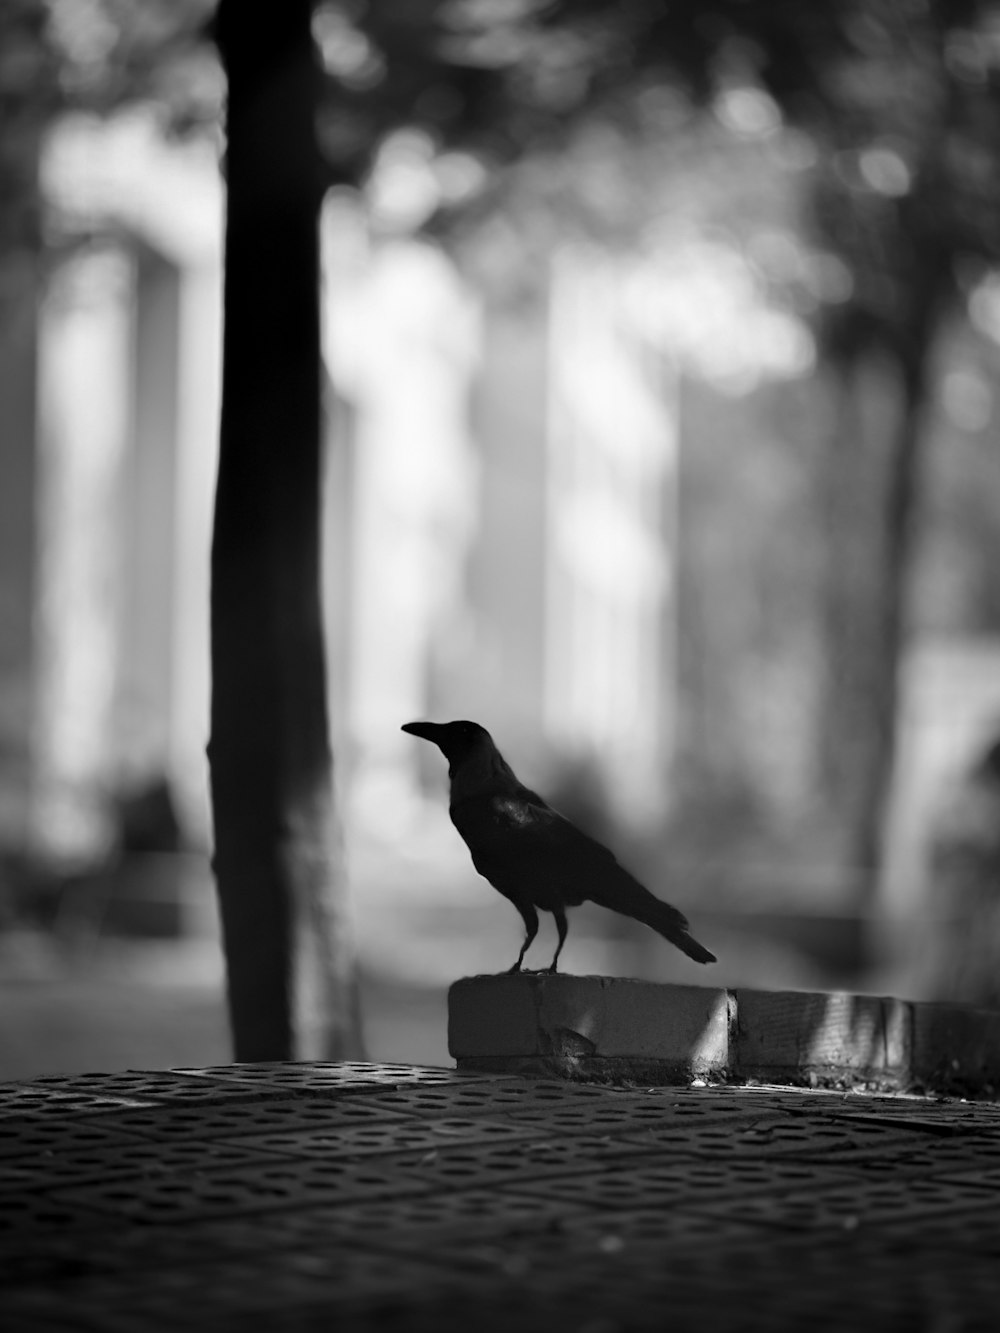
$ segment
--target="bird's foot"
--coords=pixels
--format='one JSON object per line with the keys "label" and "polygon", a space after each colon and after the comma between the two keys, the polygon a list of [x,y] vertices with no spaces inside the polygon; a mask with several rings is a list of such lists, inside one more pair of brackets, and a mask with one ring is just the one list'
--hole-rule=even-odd
{"label": "bird's foot", "polygon": [[522,970],[520,960],[505,972],[505,975],[514,975],[520,973]]}

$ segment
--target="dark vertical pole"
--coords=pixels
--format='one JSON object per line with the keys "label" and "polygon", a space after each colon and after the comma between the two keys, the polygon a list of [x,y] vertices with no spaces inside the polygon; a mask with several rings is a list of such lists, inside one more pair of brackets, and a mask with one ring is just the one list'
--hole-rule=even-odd
{"label": "dark vertical pole", "polygon": [[222,406],[212,565],[212,689],[210,759],[215,835],[215,866],[226,952],[230,1012],[236,1060],[288,1059],[295,1054],[296,961],[305,923],[311,928],[320,960],[326,1054],[351,1054],[354,1025],[348,957],[338,918],[331,831],[332,797],[320,583],[321,417],[318,218],[322,187],[314,123],[319,75],[311,33],[311,0],[278,0],[268,5],[219,0],[216,35],[228,78],[227,187]]}
{"label": "dark vertical pole", "polygon": [[[840,404],[836,448],[826,482],[829,508],[828,542],[832,560],[825,591],[826,697],[822,713],[820,758],[824,793],[841,833],[841,850],[854,873],[855,907],[866,913],[872,910],[882,874],[896,748],[900,669],[906,647],[910,585],[919,504],[926,407],[930,391],[930,360],[945,289],[942,266],[929,254],[909,282],[907,317],[898,327],[879,330],[878,338],[839,350],[831,358]],[[857,400],[866,391],[861,370],[872,359],[899,383],[898,418],[884,440],[866,439],[858,427]]]}
{"label": "dark vertical pole", "polygon": [[[36,400],[38,323],[42,283],[39,166],[41,133],[36,118],[13,96],[0,103],[4,132],[0,147],[0,349],[0,607],[0,821],[0,845],[20,857],[28,852],[33,762],[33,724],[37,703],[35,684],[37,670],[34,619],[38,588],[36,506],[38,479]],[[33,31],[27,41],[38,40]]]}

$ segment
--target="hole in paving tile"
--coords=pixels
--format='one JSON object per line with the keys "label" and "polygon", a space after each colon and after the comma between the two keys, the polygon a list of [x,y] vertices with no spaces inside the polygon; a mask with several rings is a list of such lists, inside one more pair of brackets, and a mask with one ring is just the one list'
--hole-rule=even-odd
{"label": "hole in paving tile", "polygon": [[336,1179],[342,1177],[345,1171],[349,1169],[346,1163],[338,1162],[332,1162],[322,1161],[315,1164],[312,1170],[316,1179]]}

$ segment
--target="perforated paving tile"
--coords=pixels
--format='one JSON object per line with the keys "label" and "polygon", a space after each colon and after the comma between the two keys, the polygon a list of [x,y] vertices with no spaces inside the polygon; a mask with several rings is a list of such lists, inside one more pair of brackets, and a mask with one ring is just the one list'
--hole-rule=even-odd
{"label": "perforated paving tile", "polygon": [[28,1191],[6,1196],[0,1206],[0,1247],[10,1238],[27,1231],[59,1231],[85,1228],[99,1225],[101,1218],[100,1210],[93,1207],[87,1199],[61,1199],[46,1193],[36,1193]]}
{"label": "perforated paving tile", "polygon": [[[236,1316],[265,1326],[286,1326],[285,1311],[320,1303],[334,1295],[339,1303],[367,1297],[382,1299],[437,1287],[443,1292],[455,1285],[455,1278],[442,1272],[440,1265],[413,1257],[367,1251],[342,1242],[322,1254],[305,1250],[280,1252],[250,1260],[213,1258],[198,1266],[176,1267],[169,1265],[137,1275],[99,1275],[80,1279],[72,1284],[78,1308],[88,1311],[91,1319],[76,1326],[132,1330],[197,1327],[216,1328],[223,1318]],[[28,1300],[16,1294],[4,1314],[36,1320],[58,1315],[60,1305],[50,1292],[32,1291]]]}
{"label": "perforated paving tile", "polygon": [[516,1181],[505,1187],[520,1192],[542,1193],[549,1196],[589,1202],[590,1206],[631,1209],[642,1206],[686,1204],[698,1199],[728,1200],[753,1197],[763,1192],[779,1194],[841,1182],[843,1177],[823,1166],[786,1161],[734,1160],[718,1163],[701,1160],[650,1161],[647,1157],[637,1163],[633,1159],[617,1163],[614,1169],[549,1178],[535,1182]]}
{"label": "perforated paving tile", "polygon": [[334,1099],[287,1098],[246,1102],[234,1102],[205,1106],[166,1106],[119,1114],[115,1119],[115,1125],[133,1135],[161,1142],[194,1137],[207,1139],[228,1138],[272,1132],[282,1133],[310,1129],[321,1130],[343,1125],[374,1123],[395,1117],[404,1118],[405,1112],[373,1105],[366,1099],[346,1098]]}
{"label": "perforated paving tile", "polygon": [[713,1123],[725,1126],[739,1120],[756,1121],[789,1119],[797,1105],[789,1099],[764,1097],[742,1098],[726,1095],[725,1090],[714,1087],[680,1088],[667,1086],[644,1089],[631,1088],[620,1090],[615,1097],[590,1108],[593,1114],[624,1121],[630,1119],[646,1124],[676,1125],[689,1122],[700,1126]]}
{"label": "perforated paving tile", "polygon": [[[623,1254],[647,1269],[661,1262],[667,1254],[675,1258],[686,1248],[696,1249],[759,1237],[759,1226],[729,1218],[723,1222],[674,1207],[600,1211],[578,1208],[560,1213],[553,1202],[539,1200],[518,1225],[503,1229],[495,1227],[457,1231],[448,1252],[458,1267],[504,1272],[512,1276],[581,1272],[598,1263],[621,1264]],[[378,1242],[409,1253],[420,1247],[420,1232],[393,1231]]]}
{"label": "perforated paving tile", "polygon": [[682,1328],[770,1330],[865,1329],[903,1333],[951,1326],[964,1331],[989,1329],[1000,1287],[1000,1275],[982,1263],[955,1265],[953,1254],[897,1252],[861,1234],[824,1238],[822,1245],[806,1238],[782,1239],[771,1234],[764,1242],[759,1235],[742,1242],[689,1248],[673,1259],[651,1266],[643,1253],[624,1248],[618,1256],[620,1285],[635,1280],[651,1303],[660,1301],[660,1310],[701,1306],[701,1322],[684,1321]]}
{"label": "perforated paving tile", "polygon": [[[549,1131],[555,1122],[561,1134],[607,1134],[692,1119],[697,1114],[694,1104],[670,1095],[602,1089],[588,1085],[551,1084],[533,1080],[509,1081],[494,1086],[418,1089],[407,1089],[365,1098],[365,1106],[414,1116],[438,1119],[453,1117],[481,1117]],[[741,1119],[760,1119],[770,1114],[779,1118],[786,1114],[781,1108],[758,1106],[746,1111],[735,1102],[717,1103],[713,1100],[707,1106],[706,1117],[732,1123]]]}
{"label": "perforated paving tile", "polygon": [[[987,1183],[960,1183],[918,1178],[872,1180],[860,1177],[832,1185],[828,1176],[825,1181],[806,1192],[802,1190],[776,1192],[770,1189],[741,1198],[737,1212],[740,1217],[795,1230],[853,1230],[874,1225],[880,1228],[914,1216],[938,1215],[963,1209],[973,1213],[997,1207],[995,1189]],[[731,1215],[720,1201],[705,1198],[692,1205],[700,1211],[717,1215]]]}
{"label": "perforated paving tile", "polygon": [[526,1140],[497,1144],[474,1144],[437,1148],[421,1152],[394,1154],[381,1160],[405,1177],[456,1188],[502,1186],[510,1182],[545,1180],[555,1176],[610,1170],[625,1159],[643,1157],[643,1149],[638,1145],[609,1138],[583,1135],[552,1139]]}
{"label": "perforated paving tile", "polygon": [[[112,1073],[94,1073],[78,1075],[43,1075],[21,1086],[30,1095],[52,1095],[54,1104],[59,1097],[90,1095],[104,1101],[116,1098],[153,1105],[181,1102],[186,1104],[246,1100],[269,1096],[278,1097],[285,1095],[282,1083],[266,1081],[230,1081],[197,1077],[181,1071],[123,1071]],[[4,1104],[0,1094],[0,1108]]]}
{"label": "perforated paving tile", "polygon": [[723,1219],[707,1216],[678,1205],[667,1207],[655,1206],[608,1210],[581,1209],[561,1220],[560,1229],[567,1237],[585,1239],[588,1245],[608,1254],[616,1254],[623,1250],[668,1250],[678,1252],[689,1246],[697,1248],[759,1238],[759,1227],[753,1222],[730,1215]]}
{"label": "perforated paving tile", "polygon": [[681,1091],[696,1100],[701,1100],[708,1096],[713,1104],[737,1106],[740,1110],[780,1110],[795,1114],[835,1114],[846,1109],[867,1110],[875,1108],[883,1102],[895,1102],[896,1096],[892,1094],[870,1094],[863,1091],[766,1085],[757,1083],[739,1084],[727,1083],[698,1088],[676,1089],[658,1089],[653,1091],[665,1093]]}
{"label": "perforated paving tile", "polygon": [[1000,1207],[978,1207],[973,1210],[963,1211],[907,1213],[903,1216],[893,1216],[884,1231],[883,1240],[907,1250],[922,1249],[931,1254],[942,1251],[970,1258],[978,1254],[1000,1259]]}
{"label": "perforated paving tile", "polygon": [[333,1205],[326,1203],[290,1211],[272,1212],[243,1219],[238,1236],[235,1223],[226,1221],[221,1244],[268,1250],[300,1246],[322,1246],[328,1238],[345,1239],[370,1247],[450,1255],[458,1244],[483,1237],[516,1235],[535,1236],[538,1232],[560,1228],[568,1219],[580,1216],[584,1210],[569,1201],[516,1195],[480,1187],[345,1202]]}
{"label": "perforated paving tile", "polygon": [[202,1217],[228,1217],[276,1208],[303,1206],[322,1201],[401,1196],[419,1192],[427,1186],[375,1163],[365,1166],[338,1160],[281,1160],[275,1157],[270,1163],[177,1176],[126,1177],[116,1181],[53,1191],[48,1197],[54,1201],[87,1207],[149,1223],[164,1223]]}
{"label": "perforated paving tile", "polygon": [[918,1126],[900,1121],[893,1125],[873,1122],[839,1120],[834,1117],[763,1117],[738,1123],[683,1123],[646,1129],[627,1137],[635,1143],[662,1149],[676,1148],[699,1157],[752,1156],[770,1158],[792,1158],[816,1161],[843,1162],[856,1159],[902,1157],[919,1152],[929,1141]]}
{"label": "perforated paving tile", "polygon": [[[225,1253],[227,1249],[216,1236],[206,1238],[206,1224],[180,1227],[174,1226],[136,1225],[127,1218],[113,1218],[102,1212],[87,1210],[85,1216],[77,1210],[74,1214],[82,1224],[74,1228],[60,1227],[44,1231],[20,1229],[0,1237],[0,1289],[74,1280],[103,1273],[133,1272],[166,1265],[202,1262],[207,1255]],[[239,1252],[247,1248],[241,1236]]]}
{"label": "perforated paving tile", "polygon": [[745,1084],[729,1083],[712,1085],[706,1088],[663,1089],[664,1092],[681,1092],[688,1096],[710,1095],[714,1103],[736,1103],[744,1108],[782,1109],[793,1115],[812,1117],[816,1115],[894,1121],[926,1121],[931,1124],[969,1128],[974,1124],[1000,1129],[1000,1104],[894,1092],[870,1092],[860,1088],[844,1090],[820,1088],[780,1086],[755,1083]]}
{"label": "perforated paving tile", "polygon": [[42,1087],[32,1084],[20,1085],[0,1085],[0,1119],[19,1118],[27,1116],[64,1115],[70,1112],[97,1114],[129,1108],[140,1108],[155,1104],[143,1098],[96,1094],[90,1090],[75,1092],[67,1089]]}
{"label": "perforated paving tile", "polygon": [[[472,1299],[455,1290],[446,1301],[426,1300],[399,1311],[399,1322],[373,1322],[360,1327],[448,1329],[485,1327],[526,1329],[707,1330],[717,1333],[797,1333],[807,1330],[877,1329],[881,1333],[910,1333],[949,1326],[948,1312],[962,1311],[961,1321],[953,1320],[951,1326],[973,1333],[993,1328],[996,1282],[974,1272],[961,1274],[927,1263],[917,1280],[905,1278],[897,1256],[879,1256],[880,1263],[867,1267],[865,1250],[832,1244],[822,1256],[802,1244],[785,1243],[764,1247],[758,1238],[736,1245],[707,1244],[656,1262],[647,1250],[624,1247],[613,1253],[574,1256],[574,1267],[553,1269],[552,1253],[519,1256],[485,1280]],[[966,1293],[979,1303],[984,1315],[978,1319]]]}
{"label": "perforated paving tile", "polygon": [[278,1089],[292,1088],[305,1091],[345,1091],[418,1086],[425,1087],[470,1085],[503,1081],[503,1076],[493,1076],[442,1068],[359,1062],[290,1062],[286,1064],[261,1062],[256,1064],[240,1064],[173,1070],[172,1073],[228,1085],[235,1083]]}
{"label": "perforated paving tile", "polygon": [[119,1177],[173,1174],[251,1164],[262,1159],[262,1154],[219,1141],[210,1142],[197,1140],[156,1144],[140,1140],[118,1142],[112,1146],[81,1148],[56,1155],[48,1151],[0,1159],[0,1208],[5,1194],[27,1187],[37,1190],[58,1188],[87,1181],[107,1181]]}
{"label": "perforated paving tile", "polygon": [[241,1136],[237,1142],[245,1148],[257,1148],[294,1156],[362,1157],[367,1155],[396,1153],[411,1150],[427,1150],[461,1145],[504,1143],[538,1137],[540,1132],[537,1128],[505,1122],[455,1117],[433,1120],[405,1119],[401,1117],[359,1124],[347,1124],[339,1127]]}
{"label": "perforated paving tile", "polygon": [[[392,1067],[291,1065],[51,1080],[45,1104],[0,1122],[0,1304],[3,1331],[71,1327],[95,1333],[157,1333],[178,1328],[342,1330],[576,1330],[623,1333],[636,1329],[793,1333],[856,1329],[881,1333],[995,1333],[1000,1281],[998,1122],[994,1107],[767,1088],[611,1088]],[[153,1102],[93,1114],[90,1098]]]}
{"label": "perforated paving tile", "polygon": [[69,1113],[64,1116],[37,1117],[29,1116],[0,1120],[0,1163],[8,1158],[42,1154],[62,1155],[84,1150],[108,1147],[118,1144],[136,1141],[136,1136],[123,1132],[117,1118],[104,1117],[99,1121],[83,1118],[76,1119]]}
{"label": "perforated paving tile", "polygon": [[1000,1135],[1000,1106],[983,1103],[930,1103],[924,1106],[910,1102],[855,1109],[848,1106],[843,1108],[841,1113],[853,1120],[898,1124],[914,1127],[919,1127],[942,1136],[973,1133],[985,1136]]}
{"label": "perforated paving tile", "polygon": [[990,1190],[1000,1197],[1000,1166],[994,1157],[989,1158],[981,1157],[980,1163],[976,1168],[948,1169],[935,1172],[942,1180],[960,1185],[973,1185]]}
{"label": "perforated paving tile", "polygon": [[900,1178],[912,1176],[927,1178],[963,1179],[968,1172],[971,1179],[985,1182],[992,1177],[1000,1190],[1000,1144],[994,1139],[960,1137],[947,1139],[925,1138],[913,1146],[894,1138],[876,1155],[867,1150],[831,1154],[830,1164],[850,1169],[852,1165],[872,1178]]}
{"label": "perforated paving tile", "polygon": [[565,1109],[591,1107],[594,1111],[626,1095],[589,1085],[561,1083],[529,1079],[508,1079],[493,1081],[482,1078],[476,1082],[462,1082],[425,1086],[399,1087],[390,1091],[380,1091],[365,1098],[366,1104],[415,1116],[480,1115],[501,1114],[507,1116],[548,1114],[557,1106],[561,1115]]}

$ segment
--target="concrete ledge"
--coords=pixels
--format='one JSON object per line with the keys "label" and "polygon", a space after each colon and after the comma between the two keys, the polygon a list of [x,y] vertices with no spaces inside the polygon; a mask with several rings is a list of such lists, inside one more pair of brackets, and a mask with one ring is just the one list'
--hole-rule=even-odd
{"label": "concrete ledge", "polygon": [[837,1079],[857,1076],[886,1085],[900,1086],[913,1081],[907,1005],[894,999],[841,992],[820,993],[740,991],[734,992],[737,1020],[731,1071],[736,1077],[783,1083]]}
{"label": "concrete ledge", "polygon": [[462,979],[449,991],[449,1049],[459,1068],[611,1082],[682,1083],[696,1077],[738,1081],[753,1079],[774,1083],[826,1085],[861,1082],[886,1089],[915,1088],[988,1097],[1000,1091],[1000,1014],[961,1005],[926,1004],[848,993],[769,992],[668,985],[626,979],[520,973]]}
{"label": "concrete ledge", "polygon": [[496,1069],[500,1060],[506,1071],[552,1073],[570,1077],[610,1075],[611,1067],[599,1063],[611,1060],[619,1073],[630,1067],[658,1068],[681,1079],[724,1072],[728,1066],[731,1018],[727,991],[690,986],[666,986],[627,979],[519,973],[514,975],[484,976],[458,981],[449,990],[449,1050],[462,1068]]}
{"label": "concrete ledge", "polygon": [[963,1095],[982,1095],[985,1088],[995,1098],[1000,1097],[1000,1012],[975,1008],[967,1005],[936,1003],[914,1003],[907,1006],[911,1013],[912,1066],[918,1081],[932,1088],[941,1088]]}

